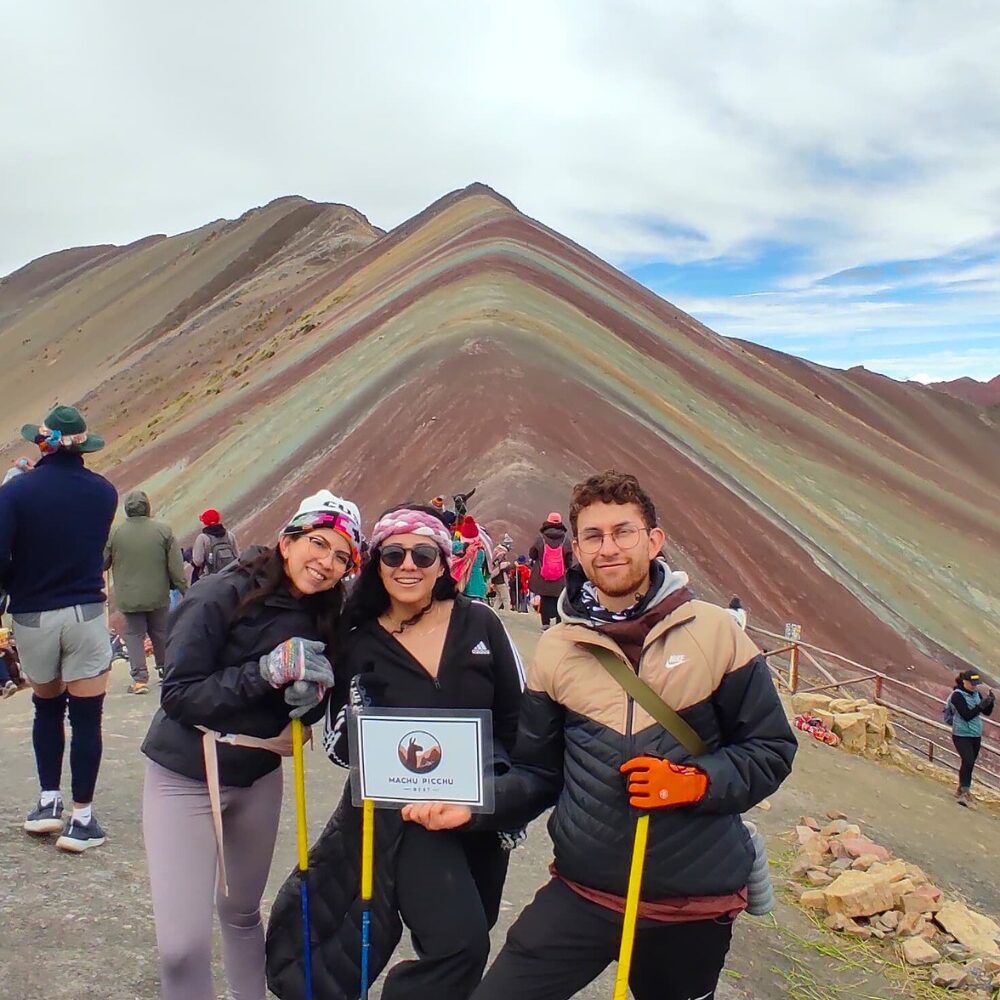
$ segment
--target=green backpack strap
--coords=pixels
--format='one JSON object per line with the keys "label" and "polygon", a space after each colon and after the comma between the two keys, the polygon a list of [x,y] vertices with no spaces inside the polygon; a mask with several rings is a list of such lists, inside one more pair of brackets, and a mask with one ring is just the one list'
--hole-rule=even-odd
{"label": "green backpack strap", "polygon": [[611,677],[639,705],[693,755],[700,755],[708,752],[708,748],[694,729],[672,708],[665,703],[626,663],[607,648],[588,644],[579,644],[592,654]]}

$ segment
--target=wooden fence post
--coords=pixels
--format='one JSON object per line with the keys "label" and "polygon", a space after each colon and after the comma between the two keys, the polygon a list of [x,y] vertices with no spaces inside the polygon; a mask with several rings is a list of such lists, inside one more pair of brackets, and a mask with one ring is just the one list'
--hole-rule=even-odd
{"label": "wooden fence post", "polygon": [[800,625],[792,623],[786,623],[784,631],[785,638],[794,642],[789,654],[789,688],[792,694],[796,693],[798,685],[799,659],[799,649],[796,641],[800,639],[802,630]]}

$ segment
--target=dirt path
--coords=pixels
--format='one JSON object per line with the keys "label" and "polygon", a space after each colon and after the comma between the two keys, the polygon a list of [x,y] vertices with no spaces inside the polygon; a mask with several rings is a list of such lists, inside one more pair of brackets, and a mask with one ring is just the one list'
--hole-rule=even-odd
{"label": "dirt path", "polygon": [[[112,1000],[153,1000],[158,996],[156,952],[141,837],[140,804],[143,759],[137,750],[157,700],[124,695],[127,672],[117,663],[106,707],[105,755],[95,808],[110,837],[105,846],[79,858],[54,851],[51,841],[28,838],[21,830],[23,815],[38,796],[31,745],[31,702],[24,693],[0,704],[0,962],[3,1000],[78,1000],[83,996]],[[780,838],[804,812],[819,815],[834,808],[847,812],[880,842],[923,867],[949,892],[957,892],[988,913],[1000,914],[1000,867],[994,859],[1000,822],[984,812],[960,810],[942,787],[923,776],[907,774],[809,742],[802,745],[793,776],[772,800],[770,811],[755,810],[754,818],[767,834],[777,870],[788,847]],[[844,946],[843,940],[819,931],[796,909],[782,900],[774,919],[740,919],[719,1000],[766,1000],[913,996],[875,967],[867,952],[847,953],[848,960],[823,954],[811,940]],[[495,943],[495,950],[512,920],[546,878],[551,849],[542,823],[534,824],[527,846],[514,852]],[[311,828],[317,834],[339,796],[344,777],[319,752],[307,754]],[[275,863],[265,900],[269,900],[295,862],[293,809],[285,808]],[[535,617],[506,616],[525,655],[537,639]],[[611,971],[579,997],[610,998]]]}

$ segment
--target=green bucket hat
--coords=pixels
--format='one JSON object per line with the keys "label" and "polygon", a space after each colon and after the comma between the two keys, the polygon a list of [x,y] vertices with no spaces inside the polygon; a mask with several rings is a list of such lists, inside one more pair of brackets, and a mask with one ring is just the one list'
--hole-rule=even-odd
{"label": "green bucket hat", "polygon": [[105,446],[104,438],[87,431],[87,424],[79,410],[72,406],[58,405],[49,414],[42,425],[25,424],[21,430],[22,437],[27,441],[38,444],[44,453],[63,449],[78,453],[96,452]]}

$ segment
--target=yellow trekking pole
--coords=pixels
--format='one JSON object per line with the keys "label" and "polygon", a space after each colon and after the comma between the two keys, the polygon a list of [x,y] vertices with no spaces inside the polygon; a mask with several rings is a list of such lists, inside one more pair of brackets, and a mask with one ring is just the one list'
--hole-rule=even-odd
{"label": "yellow trekking pole", "polygon": [[361,879],[362,919],[360,1000],[368,1000],[369,986],[370,917],[370,905],[373,893],[374,861],[374,801],[365,798],[362,809],[362,864]]}
{"label": "yellow trekking pole", "polygon": [[297,850],[303,937],[304,993],[306,1000],[314,1000],[313,987],[311,941],[311,927],[309,897],[309,869],[307,821],[303,748],[303,723],[298,717],[292,720],[293,756],[297,827]]}
{"label": "yellow trekking pole", "polygon": [[626,902],[622,935],[613,1000],[628,1000],[629,978],[634,945],[643,872],[648,836],[649,814],[644,812],[637,819]]}

